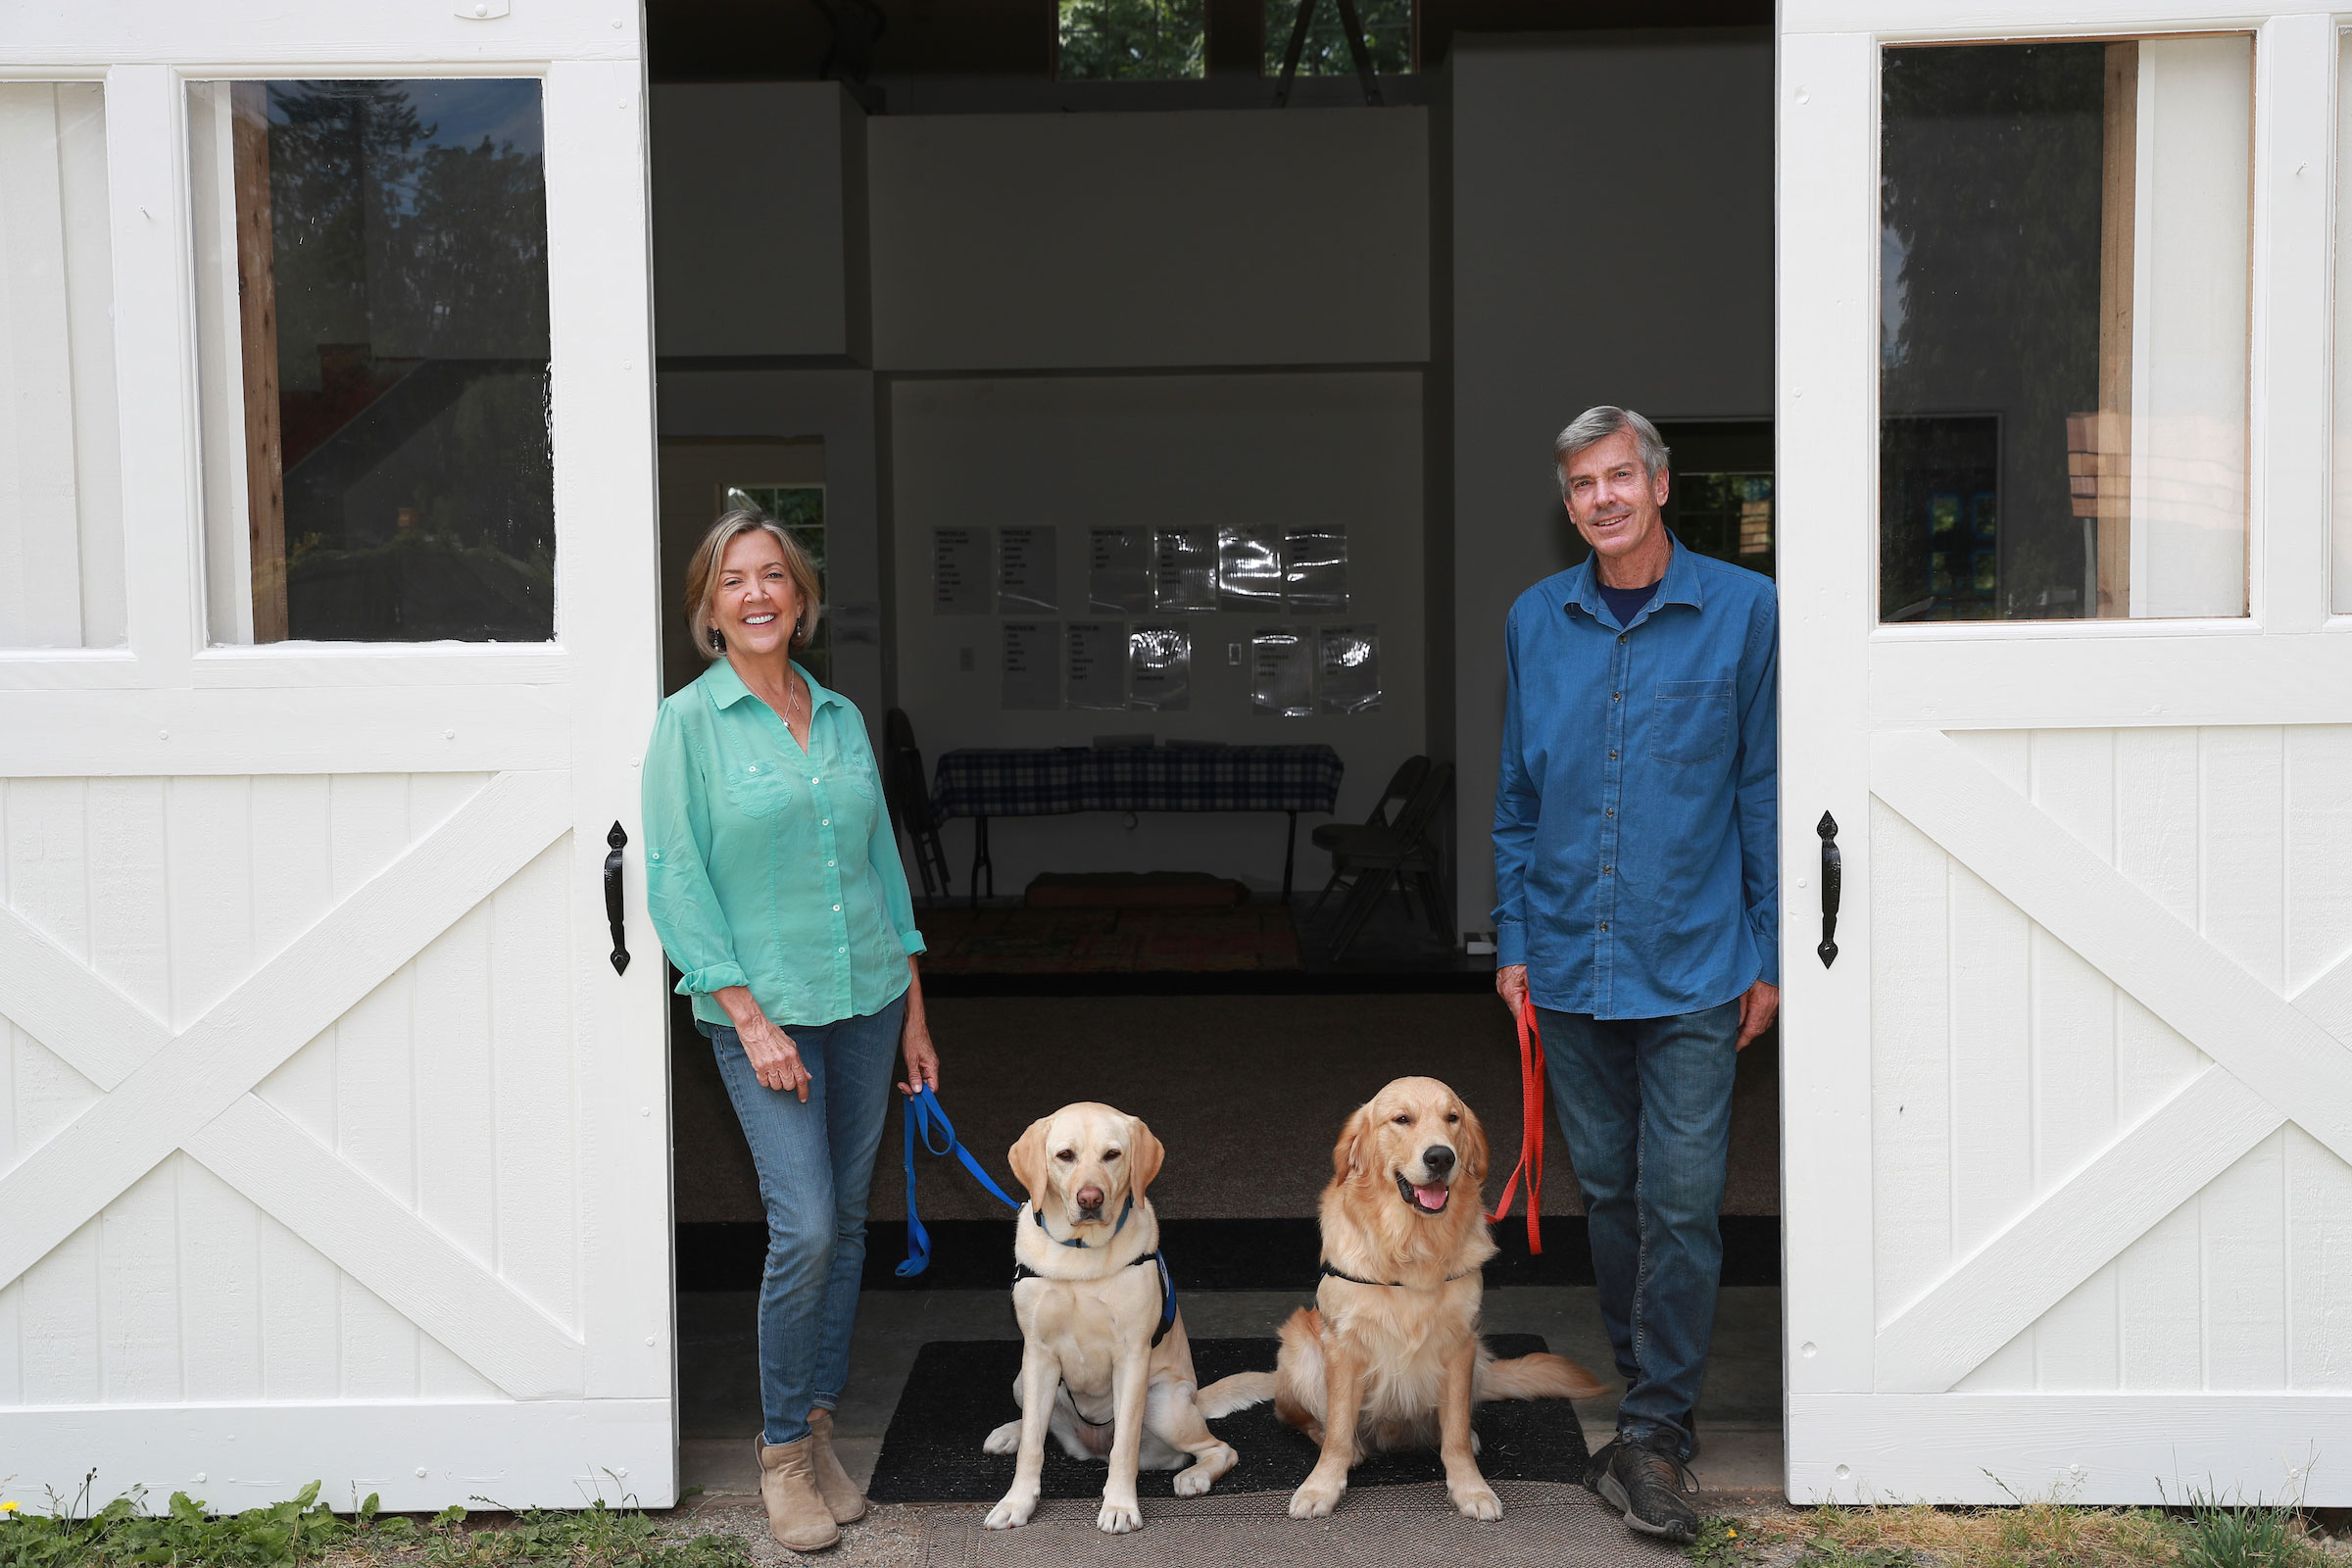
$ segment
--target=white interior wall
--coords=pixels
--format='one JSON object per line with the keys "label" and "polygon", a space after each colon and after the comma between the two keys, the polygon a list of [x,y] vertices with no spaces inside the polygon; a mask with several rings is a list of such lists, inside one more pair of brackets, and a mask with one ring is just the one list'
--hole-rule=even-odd
{"label": "white interior wall", "polygon": [[[1420,374],[1414,371],[917,379],[895,383],[892,404],[899,704],[908,711],[928,761],[956,747],[1089,745],[1098,734],[1335,746],[1348,766],[1338,816],[1361,818],[1398,761],[1422,749],[1425,727],[1422,659]],[[1225,649],[1273,617],[1224,613],[1165,615],[1194,629],[1191,705],[1187,712],[1006,711],[1001,708],[1001,615],[935,615],[928,570],[933,527],[1056,524],[1061,619],[1119,619],[1086,610],[1086,528],[1096,525],[1275,524],[1344,521],[1349,529],[1350,611],[1314,621],[1378,624],[1385,699],[1377,713],[1285,719],[1251,713],[1248,667],[1228,665]],[[997,820],[990,828],[999,893],[1017,893],[1037,871],[1197,869],[1239,877],[1261,889],[1280,886],[1283,819],[1275,815],[1147,814],[1131,829],[1110,813]],[[969,822],[956,820],[942,833],[960,894],[972,852]],[[1299,823],[1298,885],[1313,890],[1328,873],[1328,860],[1305,844],[1313,816]]]}
{"label": "white interior wall", "polygon": [[869,122],[874,344],[879,368],[908,370],[1419,363],[1429,355],[1427,111],[1387,109],[880,118]]}
{"label": "white interior wall", "polygon": [[1493,864],[1487,849],[1503,704],[1502,623],[1516,596],[1578,556],[1549,466],[1550,437],[1581,410],[1602,402],[1631,407],[1656,419],[1771,418],[1773,411],[1773,53],[1768,34],[1632,34],[1573,40],[1457,36],[1451,57],[1455,621],[1460,928],[1492,929]]}

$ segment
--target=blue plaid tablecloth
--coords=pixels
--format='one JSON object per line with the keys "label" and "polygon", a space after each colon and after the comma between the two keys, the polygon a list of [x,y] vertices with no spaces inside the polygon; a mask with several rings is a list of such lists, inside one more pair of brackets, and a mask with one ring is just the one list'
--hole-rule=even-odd
{"label": "blue plaid tablecloth", "polygon": [[1345,766],[1331,746],[1318,744],[1205,748],[956,749],[937,759],[933,809],[936,817],[1054,814],[1092,810],[1248,811],[1332,811]]}

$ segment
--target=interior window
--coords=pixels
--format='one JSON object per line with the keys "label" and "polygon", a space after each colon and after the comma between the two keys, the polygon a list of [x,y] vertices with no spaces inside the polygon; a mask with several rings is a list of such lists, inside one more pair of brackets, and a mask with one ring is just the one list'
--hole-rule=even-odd
{"label": "interior window", "polygon": [[1205,75],[1206,0],[1059,0],[1055,74],[1061,80],[1136,80],[1201,78]]}
{"label": "interior window", "polygon": [[212,639],[224,645],[290,640],[544,641],[554,637],[554,550],[546,224],[540,84],[535,79],[215,81],[191,86],[190,111],[204,438],[208,610]]}
{"label": "interior window", "polygon": [[6,390],[5,414],[0,414],[0,648],[118,647],[126,641],[126,601],[112,318],[113,299],[103,84],[95,81],[0,81],[0,387]]}
{"label": "interior window", "polygon": [[2232,616],[2245,614],[2252,40],[2243,34],[2110,42],[1898,47],[1883,54],[1880,615],[1884,621]]}
{"label": "interior window", "polygon": [[[1264,0],[1263,74],[1269,77],[1281,76],[1293,36],[1303,19],[1305,30],[1296,73],[1302,75],[1355,75],[1358,71],[1337,0]],[[1417,70],[1416,0],[1353,0],[1371,69],[1380,75],[1409,74]]]}
{"label": "interior window", "polygon": [[[819,579],[821,601],[828,611],[831,606],[831,587],[827,564],[824,508],[825,490],[823,485],[731,484],[723,487],[719,512],[749,508],[778,521],[808,556]],[[832,685],[830,613],[822,613],[805,649],[795,656],[822,686]]]}

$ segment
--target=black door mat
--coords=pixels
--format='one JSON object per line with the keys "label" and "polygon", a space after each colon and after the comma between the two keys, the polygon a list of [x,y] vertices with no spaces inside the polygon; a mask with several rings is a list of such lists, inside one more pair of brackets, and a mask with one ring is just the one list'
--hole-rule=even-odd
{"label": "black door mat", "polygon": [[1202,1497],[1149,1502],[1142,1531],[1113,1537],[1095,1528],[1096,1499],[1043,1501],[1029,1524],[1015,1531],[986,1531],[979,1507],[925,1510],[922,1516],[922,1568],[1452,1568],[1470,1562],[1482,1568],[1683,1568],[1683,1552],[1662,1541],[1628,1532],[1618,1517],[1575,1486],[1501,1480],[1494,1483],[1504,1511],[1500,1522],[1468,1521],[1453,1510],[1439,1484],[1381,1488],[1351,1487],[1332,1518],[1298,1522],[1287,1518],[1287,1494],[1222,1494],[1222,1488]]}
{"label": "black door mat", "polygon": [[[995,1502],[1010,1485],[1016,1459],[981,1451],[987,1434],[1020,1414],[1012,1391],[1022,1358],[1020,1341],[933,1341],[921,1347],[887,1431],[866,1492],[884,1502]],[[1481,1471],[1491,1480],[1575,1482],[1581,1477],[1588,1451],[1573,1404],[1563,1399],[1491,1401],[1477,1407]],[[1270,1402],[1213,1421],[1212,1430],[1239,1452],[1240,1463],[1216,1482],[1212,1494],[1289,1491],[1304,1481],[1319,1452],[1305,1436],[1278,1420]],[[1200,1339],[1191,1343],[1197,1376],[1203,1385],[1235,1372],[1273,1369],[1278,1343],[1270,1339]],[[1434,1450],[1375,1455],[1351,1471],[1350,1486],[1403,1485],[1443,1480],[1443,1468]],[[1102,1463],[1075,1461],[1049,1440],[1043,1476],[1045,1498],[1100,1497],[1106,1472]],[[1498,1357],[1544,1350],[1541,1336],[1508,1334],[1488,1337]],[[1173,1471],[1143,1471],[1138,1479],[1141,1498],[1173,1499]]]}

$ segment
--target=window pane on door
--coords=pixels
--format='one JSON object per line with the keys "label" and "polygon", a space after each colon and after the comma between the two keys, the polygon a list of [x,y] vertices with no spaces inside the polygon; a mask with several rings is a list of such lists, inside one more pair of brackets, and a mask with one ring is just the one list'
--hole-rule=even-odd
{"label": "window pane on door", "polygon": [[2234,616],[2246,613],[2247,391],[2252,40],[2243,34],[2152,40],[1887,48],[1883,54],[1880,618],[1886,621]]}
{"label": "window pane on door", "polygon": [[536,79],[224,81],[192,84],[190,103],[204,439],[208,611],[213,641],[546,641],[554,635],[554,546],[545,197],[540,86]]}
{"label": "window pane on door", "polygon": [[114,647],[126,641],[126,598],[112,323],[112,279],[103,84],[94,81],[0,83],[0,386],[7,394],[0,402],[0,648]]}

